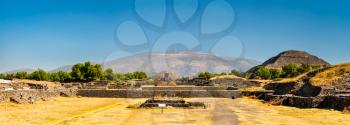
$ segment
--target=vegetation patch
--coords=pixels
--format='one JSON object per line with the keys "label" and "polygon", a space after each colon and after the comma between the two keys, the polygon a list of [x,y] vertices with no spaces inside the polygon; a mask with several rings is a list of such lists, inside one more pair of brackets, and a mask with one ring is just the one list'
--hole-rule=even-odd
{"label": "vegetation patch", "polygon": [[350,76],[350,63],[345,63],[347,64],[341,64],[333,66],[315,74],[315,76],[310,79],[311,84],[315,86],[336,85],[335,84],[341,83],[342,82],[332,82],[339,79],[343,77]]}
{"label": "vegetation patch", "polygon": [[280,69],[268,68],[263,66],[259,66],[254,69],[252,73],[248,74],[248,76],[247,77],[251,79],[259,79],[270,80],[279,81],[284,80],[281,78],[291,78],[296,77],[300,75],[305,73],[323,68],[322,66],[314,65],[308,65],[302,64],[300,65],[291,63],[284,66]]}
{"label": "vegetation patch", "polygon": [[52,73],[49,73],[41,69],[36,70],[32,73],[22,72],[13,73],[9,74],[0,74],[0,79],[6,79],[10,80],[15,79],[27,79],[41,81],[63,82],[88,82],[102,80],[109,80],[114,81],[117,83],[125,83],[123,82],[127,80],[138,79],[144,79],[148,78],[147,74],[144,72],[134,72],[122,74],[123,73],[114,73],[112,69],[106,69],[104,72],[100,64],[93,64],[90,62],[85,62],[84,64],[80,63],[74,65],[71,72],[60,71]]}

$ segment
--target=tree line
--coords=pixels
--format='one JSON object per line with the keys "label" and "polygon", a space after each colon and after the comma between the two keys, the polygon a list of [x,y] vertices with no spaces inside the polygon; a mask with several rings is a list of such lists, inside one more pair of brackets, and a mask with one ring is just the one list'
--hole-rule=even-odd
{"label": "tree line", "polygon": [[101,80],[111,80],[116,81],[123,80],[140,79],[144,79],[148,78],[147,74],[144,72],[138,72],[124,73],[126,74],[120,73],[114,73],[112,69],[106,69],[105,72],[100,64],[93,64],[90,62],[85,62],[84,64],[80,63],[73,65],[71,72],[60,71],[52,73],[47,72],[41,69],[39,69],[31,73],[24,72],[20,72],[7,74],[0,74],[0,79],[9,79],[7,80],[16,79],[28,79],[41,81],[68,82],[87,82]]}
{"label": "tree line", "polygon": [[[282,67],[282,69],[266,68],[268,67],[260,66],[256,67],[252,72],[246,73],[242,73],[236,70],[232,70],[228,75],[234,75],[245,78],[252,79],[257,79],[274,80],[278,80],[284,78],[288,78],[295,77],[301,74],[312,71],[316,71],[321,69],[324,67],[317,65],[310,65],[302,64],[300,65],[292,63],[290,64],[288,64]],[[220,74],[207,72],[201,72],[203,73],[199,73],[198,76],[200,78],[204,78],[209,79],[214,77],[223,75],[227,75],[227,73],[218,73]]]}
{"label": "tree line", "polygon": [[233,69],[230,73],[217,73],[203,72],[199,73],[198,76],[200,78],[204,78],[208,79],[218,76],[227,75],[231,75],[242,76],[242,75],[238,70]]}
{"label": "tree line", "polygon": [[288,64],[282,67],[282,69],[267,68],[263,66],[259,66],[255,68],[255,70],[251,73],[247,74],[247,77],[251,79],[263,79],[270,80],[268,79],[277,80],[283,78],[288,78],[295,77],[301,74],[312,71],[322,69],[322,66],[316,65],[310,65],[302,64],[300,65],[292,63],[290,64]]}

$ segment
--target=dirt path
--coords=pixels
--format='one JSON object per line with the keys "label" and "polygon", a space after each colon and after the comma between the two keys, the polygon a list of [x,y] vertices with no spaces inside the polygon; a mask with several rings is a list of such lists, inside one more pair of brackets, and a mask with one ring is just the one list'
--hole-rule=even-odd
{"label": "dirt path", "polygon": [[237,116],[234,111],[229,108],[231,104],[220,100],[223,100],[221,99],[194,99],[194,101],[203,102],[204,102],[212,106],[213,106],[211,112],[213,116],[213,117],[212,121],[214,125],[238,125],[238,120]]}
{"label": "dirt path", "polygon": [[[188,109],[170,108],[164,109],[164,111],[162,114],[160,109],[128,109],[124,108],[128,105],[124,105],[124,107],[119,106],[115,106],[105,110],[90,114],[82,116],[77,117],[60,123],[62,125],[78,125],[82,124],[91,125],[95,124],[104,125],[112,124],[115,125],[136,125],[140,124],[145,125],[180,125],[178,124],[185,125],[209,125],[213,124],[212,119],[213,121],[213,116],[218,115],[212,112],[214,108],[205,109],[201,108],[195,109]],[[224,115],[219,114],[219,115],[223,116]],[[100,120],[103,119],[103,121]],[[226,115],[228,114],[223,114]]]}

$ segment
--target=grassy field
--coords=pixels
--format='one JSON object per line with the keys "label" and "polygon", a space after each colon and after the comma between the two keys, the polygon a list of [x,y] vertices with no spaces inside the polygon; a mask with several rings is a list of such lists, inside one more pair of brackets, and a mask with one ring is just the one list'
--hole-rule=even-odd
{"label": "grassy field", "polygon": [[127,106],[142,102],[146,99],[141,99],[87,98],[65,98],[61,97],[51,101],[41,102],[31,105],[29,104],[19,105],[11,103],[4,103],[0,104],[0,121],[1,125],[17,125],[44,124],[79,125],[83,124],[88,125],[103,124],[107,125],[111,124],[116,125],[136,125],[140,124],[147,125],[174,125],[178,124],[193,125],[209,125],[213,124],[228,125],[236,124],[249,125],[281,125],[279,124],[290,125],[300,124],[307,125],[318,125],[322,124],[337,125],[345,125],[350,122],[350,114],[343,114],[342,112],[317,109],[303,109],[281,106],[271,106],[252,99],[244,98],[235,99],[211,98],[197,98],[185,99],[191,101],[200,101],[205,102],[211,106],[206,109],[201,108],[193,109],[184,109],[170,108],[164,109],[164,113],[161,113],[160,109],[128,109]]}
{"label": "grassy field", "polygon": [[316,74],[313,78],[310,79],[311,83],[316,86],[328,85],[330,83],[334,80],[339,79],[341,76],[346,75],[350,75],[350,63],[344,63],[346,64],[341,64],[332,66],[332,67],[325,70],[321,72]]}

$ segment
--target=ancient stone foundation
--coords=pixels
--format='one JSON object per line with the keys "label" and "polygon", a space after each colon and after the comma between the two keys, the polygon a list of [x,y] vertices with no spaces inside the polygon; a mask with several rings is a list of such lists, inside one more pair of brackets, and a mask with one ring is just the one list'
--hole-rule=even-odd
{"label": "ancient stone foundation", "polygon": [[282,105],[295,107],[302,108],[318,108],[329,109],[333,109],[341,111],[348,109],[350,105],[350,96],[332,95],[328,95],[313,97],[306,97],[291,95],[273,95],[272,92],[264,91],[257,91],[255,92],[243,92],[241,93],[245,96],[256,96],[257,98],[274,105]]}
{"label": "ancient stone foundation", "polygon": [[5,91],[1,91],[0,94],[0,102],[14,102],[19,104],[30,103],[35,103],[36,101],[45,100],[43,101],[51,99],[52,97],[63,96],[75,96],[76,92],[76,90],[68,89],[64,89],[62,90],[47,90],[49,91],[41,90],[21,90]]}
{"label": "ancient stone foundation", "polygon": [[147,100],[138,107],[143,108],[150,108],[159,107],[159,104],[164,104],[165,106],[178,107],[182,108],[197,107],[206,107],[206,105],[204,103],[200,102],[186,102],[185,100],[181,99],[149,99]]}
{"label": "ancient stone foundation", "polygon": [[24,90],[20,91],[9,91],[1,92],[0,97],[0,102],[13,102],[21,104],[26,103],[33,103],[40,100],[47,100],[53,97],[58,96],[59,96],[59,93],[51,91],[45,91],[27,90]]}
{"label": "ancient stone foundation", "polygon": [[77,94],[78,96],[91,97],[100,97],[121,98],[151,98],[155,96],[159,96],[178,97],[186,98],[199,97],[208,97],[229,98],[236,98],[240,96],[241,96],[241,92],[238,90],[159,90],[155,91],[151,90],[96,90],[88,90],[80,89],[82,90],[78,90]]}

